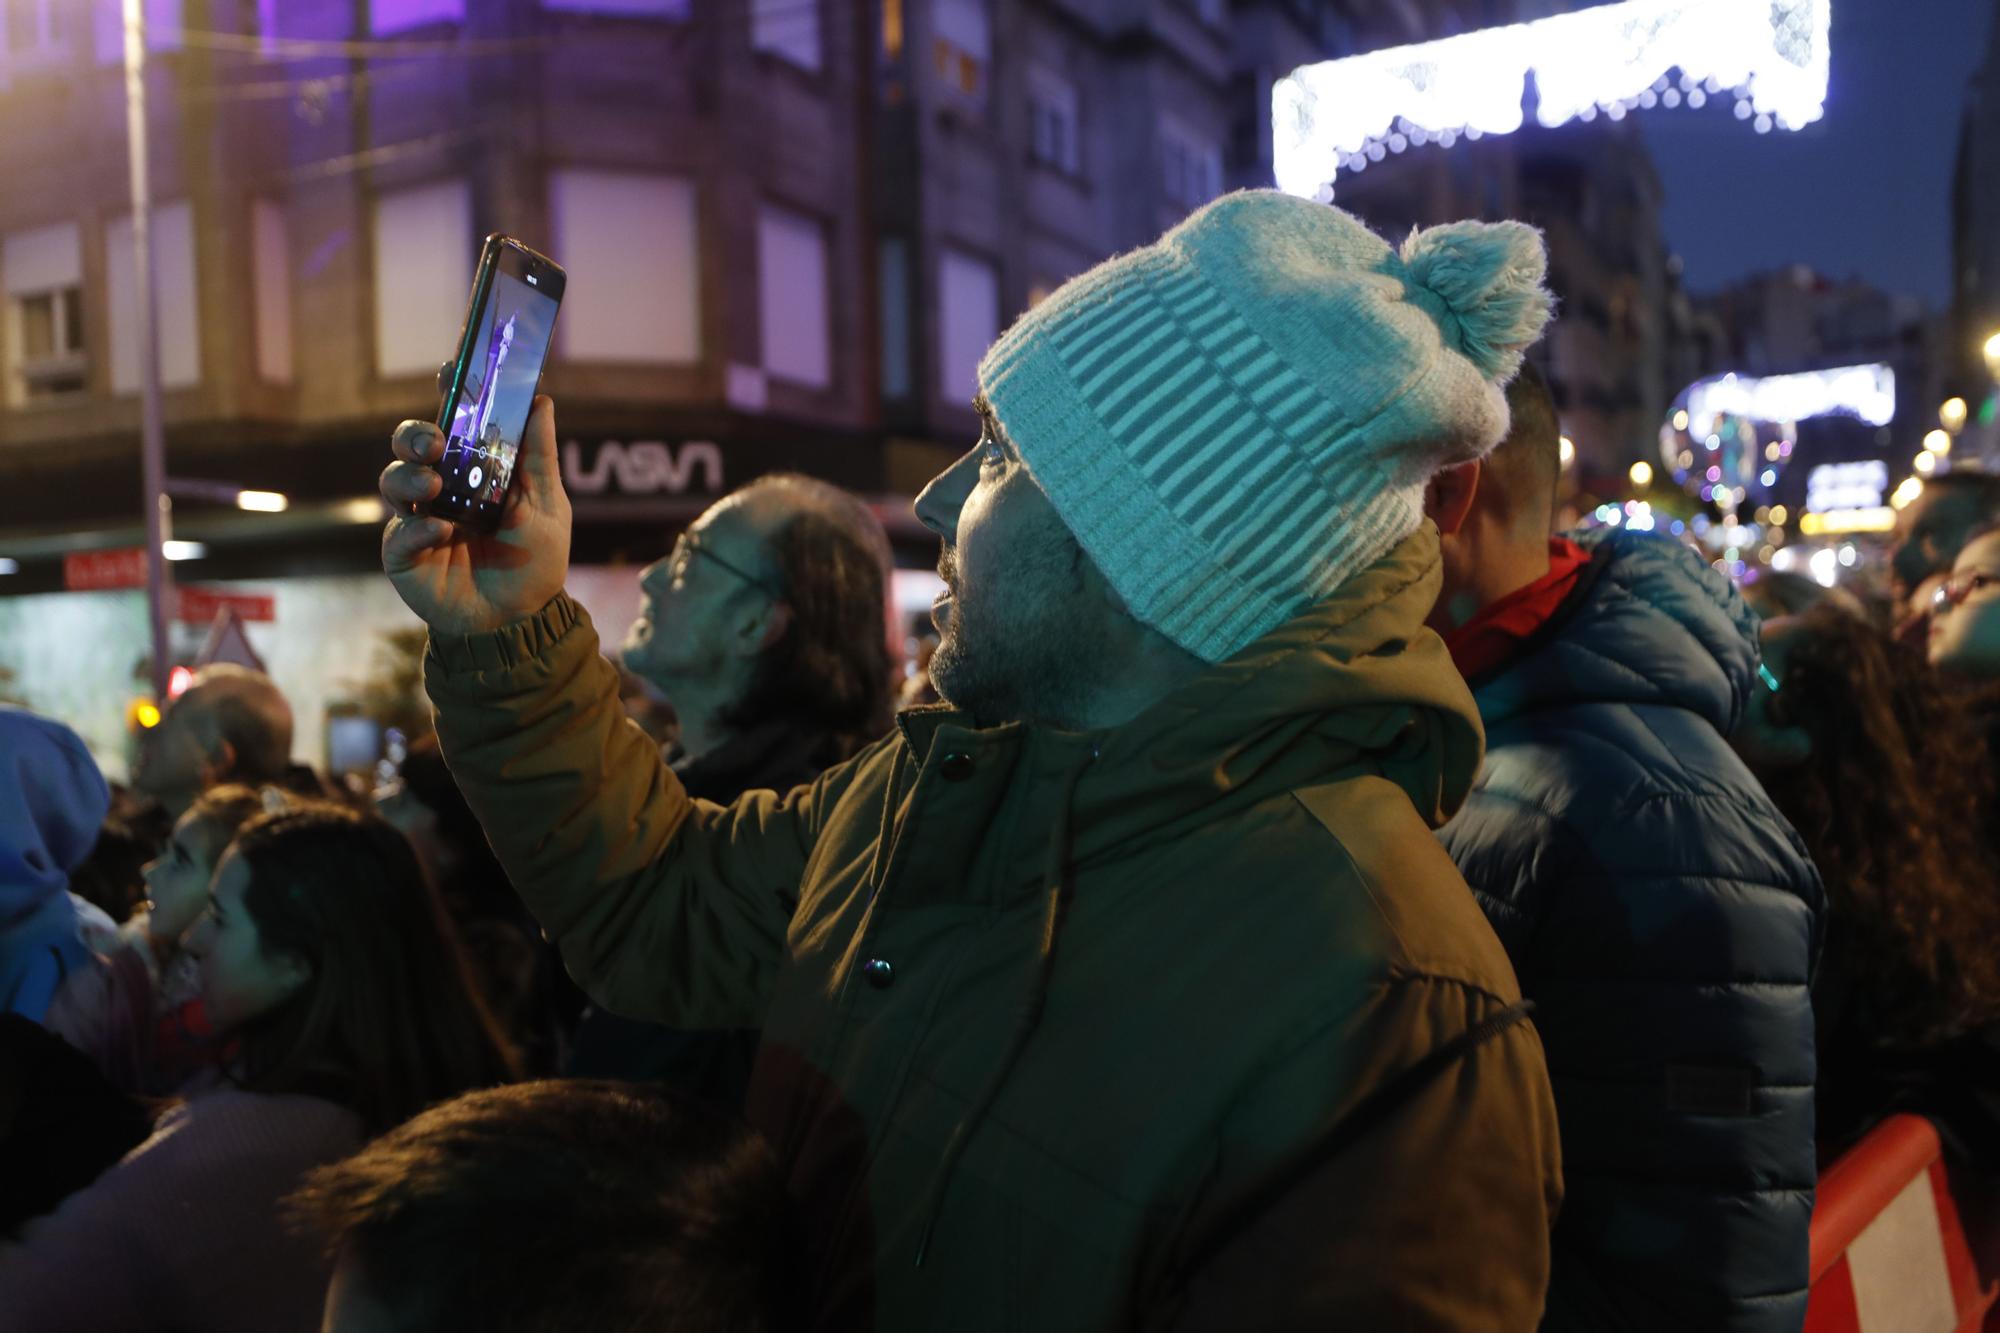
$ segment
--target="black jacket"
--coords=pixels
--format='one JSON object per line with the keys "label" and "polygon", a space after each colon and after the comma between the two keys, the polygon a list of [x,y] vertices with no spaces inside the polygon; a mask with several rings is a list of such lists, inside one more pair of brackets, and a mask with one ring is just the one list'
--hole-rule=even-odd
{"label": "black jacket", "polygon": [[1545,1045],[1560,1121],[1566,1196],[1556,1227],[1546,1330],[1798,1330],[1808,1291],[1808,1231],[1815,1183],[1813,1022],[1807,984],[1820,941],[1824,893],[1802,843],[1725,741],[1757,679],[1756,619],[1730,584],[1679,543],[1628,532],[1578,538],[1595,550],[1563,608],[1510,662],[1472,684],[1488,732],[1487,759],[1470,801],[1440,833],[1511,956]]}

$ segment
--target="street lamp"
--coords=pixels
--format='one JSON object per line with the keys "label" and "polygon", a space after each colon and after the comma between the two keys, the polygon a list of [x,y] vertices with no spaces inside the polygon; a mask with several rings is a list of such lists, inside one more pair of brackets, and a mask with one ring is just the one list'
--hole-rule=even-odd
{"label": "street lamp", "polygon": [[1631,465],[1628,476],[1635,487],[1643,488],[1649,486],[1653,477],[1653,471],[1649,463],[1642,460]]}
{"label": "street lamp", "polygon": [[1937,460],[1936,454],[1928,452],[1922,452],[1915,457],[1913,465],[1916,473],[1922,476],[1929,476],[1935,471]]}
{"label": "street lamp", "polygon": [[1934,429],[1926,434],[1923,441],[1923,447],[1928,454],[1940,457],[1948,456],[1952,448],[1951,435],[1944,429]]}
{"label": "street lamp", "polygon": [[1941,406],[1939,412],[1940,425],[1947,431],[1955,435],[1962,430],[1967,418],[1968,406],[1964,398],[1955,396],[1946,400]]}

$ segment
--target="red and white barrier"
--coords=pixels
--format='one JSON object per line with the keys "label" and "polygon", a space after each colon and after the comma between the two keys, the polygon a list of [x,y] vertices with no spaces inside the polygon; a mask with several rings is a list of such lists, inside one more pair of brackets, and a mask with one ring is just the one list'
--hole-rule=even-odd
{"label": "red and white barrier", "polygon": [[1929,1120],[1900,1114],[1885,1121],[1821,1175],[1811,1227],[1811,1287],[1804,1333],[1979,1333],[2000,1288],[1983,1288],[1949,1191],[1939,1138]]}

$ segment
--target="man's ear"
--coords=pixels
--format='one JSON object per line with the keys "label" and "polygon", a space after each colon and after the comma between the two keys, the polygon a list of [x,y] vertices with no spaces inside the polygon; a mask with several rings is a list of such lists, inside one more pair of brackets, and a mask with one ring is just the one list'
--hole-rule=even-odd
{"label": "man's ear", "polygon": [[225,738],[217,738],[209,748],[203,766],[205,775],[210,782],[218,782],[228,779],[236,770],[238,755],[231,741]]}
{"label": "man's ear", "polygon": [[1437,526],[1442,536],[1452,536],[1458,533],[1467,520],[1476,498],[1480,476],[1481,464],[1477,459],[1465,463],[1449,466],[1438,471],[1426,486],[1423,511]]}
{"label": "man's ear", "polygon": [[[754,654],[761,654],[780,642],[789,631],[795,614],[790,602],[770,598],[761,614],[745,626],[744,644]],[[754,636],[754,645],[750,642]]]}

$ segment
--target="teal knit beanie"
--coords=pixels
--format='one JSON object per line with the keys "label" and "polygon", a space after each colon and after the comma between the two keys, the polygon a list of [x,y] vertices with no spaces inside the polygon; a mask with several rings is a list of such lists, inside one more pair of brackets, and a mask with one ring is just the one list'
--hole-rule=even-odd
{"label": "teal knit beanie", "polygon": [[1414,232],[1398,252],[1340,209],[1273,191],[1240,191],[1214,201],[1151,245],[1107,261],[1071,280],[1013,324],[980,364],[980,386],[995,416],[1066,524],[1134,615],[1205,661],[1221,661],[1336,589],[1419,527],[1425,483],[1439,468],[1481,457],[1504,436],[1509,418],[1502,390],[1551,315],[1541,235],[1524,223],[1455,223]]}

